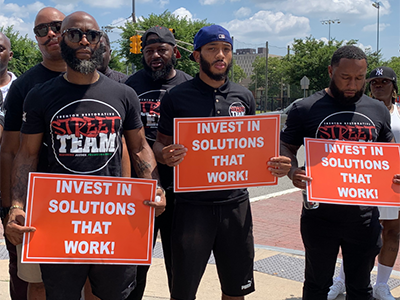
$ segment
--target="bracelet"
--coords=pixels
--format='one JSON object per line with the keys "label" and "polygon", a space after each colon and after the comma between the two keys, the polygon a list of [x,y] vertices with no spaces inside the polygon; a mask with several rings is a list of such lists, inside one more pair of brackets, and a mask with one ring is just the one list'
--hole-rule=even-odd
{"label": "bracelet", "polygon": [[10,214],[12,210],[17,209],[24,210],[24,208],[18,205],[13,205],[9,208],[9,212]]}

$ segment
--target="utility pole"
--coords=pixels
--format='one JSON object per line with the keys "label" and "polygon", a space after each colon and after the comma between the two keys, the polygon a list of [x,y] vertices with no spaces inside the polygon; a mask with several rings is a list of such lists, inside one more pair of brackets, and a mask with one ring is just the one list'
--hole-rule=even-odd
{"label": "utility pole", "polygon": [[132,0],[132,22],[135,23],[136,23],[135,12],[135,0]]}
{"label": "utility pole", "polygon": [[[266,68],[265,81],[266,79],[265,86],[265,104],[264,108],[265,112],[267,110],[268,96],[268,56],[269,52],[268,45],[268,40],[266,43]],[[272,104],[271,106],[271,111],[272,109]]]}
{"label": "utility pole", "polygon": [[379,14],[380,6],[380,2],[376,1],[377,2],[373,2],[372,5],[373,7],[377,8],[377,56],[378,58],[379,48]]}
{"label": "utility pole", "polygon": [[235,63],[233,57],[233,48],[234,40],[234,36],[232,36],[232,61],[231,76],[231,81],[234,82],[234,67]]}

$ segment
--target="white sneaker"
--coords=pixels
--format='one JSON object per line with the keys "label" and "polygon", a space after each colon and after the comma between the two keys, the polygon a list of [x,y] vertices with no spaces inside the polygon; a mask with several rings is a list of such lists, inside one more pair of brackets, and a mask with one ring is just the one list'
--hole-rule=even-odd
{"label": "white sneaker", "polygon": [[373,286],[373,297],[377,299],[378,300],[395,300],[395,299],[391,294],[388,284],[384,283],[378,283]]}
{"label": "white sneaker", "polygon": [[335,299],[341,294],[345,293],[345,284],[343,280],[335,278],[333,281],[333,285],[330,287],[330,291],[328,293],[327,299],[329,300],[333,300]]}

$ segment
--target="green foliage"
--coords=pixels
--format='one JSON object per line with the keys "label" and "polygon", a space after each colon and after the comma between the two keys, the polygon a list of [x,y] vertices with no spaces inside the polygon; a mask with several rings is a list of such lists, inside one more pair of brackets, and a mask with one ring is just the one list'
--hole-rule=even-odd
{"label": "green foliage", "polygon": [[[233,79],[232,81],[236,83],[241,83],[239,82],[247,77],[247,76],[243,69],[238,65],[234,62],[232,67],[233,71]],[[232,79],[231,76],[230,79]]]}
{"label": "green foliage", "polygon": [[399,78],[400,74],[400,57],[393,57],[388,61],[387,61],[385,65],[393,69]]}
{"label": "green foliage", "polygon": [[380,66],[384,65],[386,66],[387,64],[388,63],[382,60],[382,55],[380,51],[378,53],[375,51],[373,51],[369,48],[365,50],[365,52],[367,56],[368,65],[367,72],[367,78],[372,70]]}
{"label": "green foliage", "polygon": [[[328,70],[333,53],[343,44],[343,41],[338,42],[334,40],[330,41],[328,45],[321,41],[310,36],[305,39],[295,39],[292,48],[294,54],[289,57],[290,64],[288,62],[287,74],[290,74],[289,81],[292,84],[299,84],[300,80],[305,76],[309,78],[310,82],[309,88],[312,90],[320,90],[327,87],[330,81]],[[354,44],[355,40],[351,40],[346,44]]]}
{"label": "green foliage", "polygon": [[[275,97],[281,95],[281,89],[283,88],[283,84],[286,84],[289,80],[286,74],[287,63],[284,59],[277,57],[268,57],[268,97]],[[253,73],[251,76],[251,83],[249,89],[254,91],[256,87],[258,88],[262,87],[265,88],[265,81],[266,61],[266,57],[257,57],[253,63]]]}
{"label": "green foliage", "polygon": [[42,57],[37,44],[33,40],[29,39],[27,35],[21,37],[18,31],[14,31],[13,26],[9,26],[5,28],[0,26],[0,31],[4,33],[10,40],[11,44],[11,49],[13,52],[13,57],[8,66],[8,70],[12,72],[17,76],[22,74],[29,69],[38,63],[42,61]]}
{"label": "green foliage", "polygon": [[114,70],[117,71],[121,72],[125,74],[126,74],[127,70],[127,65],[125,59],[116,51],[112,51],[111,54],[111,58],[109,63],[109,67]]}
{"label": "green foliage", "polygon": [[[138,20],[137,23],[126,23],[124,27],[119,27],[124,31],[121,33],[120,46],[120,54],[126,59],[128,63],[132,63],[136,66],[137,70],[143,68],[141,60],[142,56],[130,53],[130,37],[136,34],[143,34],[139,31],[145,31],[150,28],[157,25],[175,29],[175,39],[192,44],[195,35],[201,27],[212,25],[205,20],[199,21],[188,20],[187,18],[179,18],[168,11],[166,11],[159,15],[151,14],[146,18]],[[177,62],[176,68],[185,72],[193,76],[198,72],[198,64],[197,64],[189,59],[189,55],[193,48],[190,46],[180,43],[177,44],[191,51],[186,51],[180,48],[178,48],[182,56]]]}

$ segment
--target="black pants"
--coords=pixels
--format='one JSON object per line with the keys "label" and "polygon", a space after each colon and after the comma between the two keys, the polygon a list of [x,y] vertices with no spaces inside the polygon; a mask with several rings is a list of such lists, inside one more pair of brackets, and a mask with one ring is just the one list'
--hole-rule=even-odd
{"label": "black pants", "polygon": [[[155,245],[157,237],[158,231],[160,231],[161,238],[163,251],[164,261],[166,269],[168,280],[169,289],[171,290],[172,271],[171,270],[171,237],[172,221],[174,209],[174,195],[172,190],[167,190],[166,193],[167,204],[166,209],[161,215],[155,218],[154,237],[154,241],[153,246]],[[146,285],[147,273],[150,267],[151,266],[137,266],[136,285],[135,289],[134,289],[126,300],[139,300],[143,297]]]}
{"label": "black pants", "polygon": [[365,220],[354,221],[348,220],[344,221],[336,220],[341,218],[340,217],[329,219],[319,218],[317,212],[303,212],[301,223],[301,232],[306,254],[305,280],[303,288],[303,300],[326,300],[329,289],[333,282],[332,279],[340,246],[342,248],[343,262],[344,266],[347,300],[370,300],[374,299],[372,295],[372,288],[370,284],[370,273],[373,268],[376,255],[379,253],[381,245],[381,227],[378,219],[378,215],[374,213],[372,218]]}

